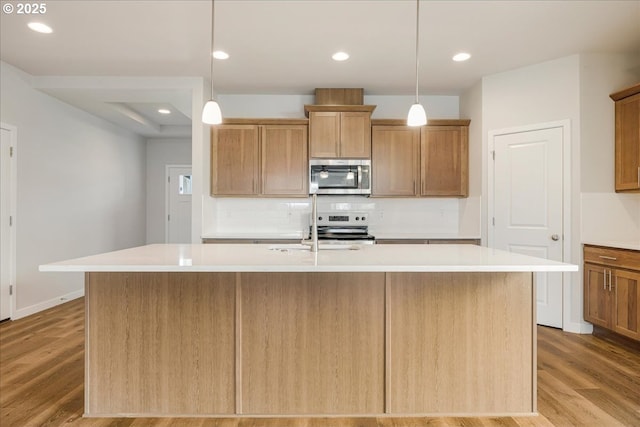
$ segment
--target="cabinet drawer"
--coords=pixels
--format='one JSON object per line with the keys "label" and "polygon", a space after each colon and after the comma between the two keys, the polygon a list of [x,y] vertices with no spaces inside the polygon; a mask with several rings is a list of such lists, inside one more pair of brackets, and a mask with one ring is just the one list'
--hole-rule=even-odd
{"label": "cabinet drawer", "polygon": [[618,249],[598,246],[584,245],[584,262],[599,264],[604,265],[635,270],[640,270],[640,251],[636,251],[623,249]]}

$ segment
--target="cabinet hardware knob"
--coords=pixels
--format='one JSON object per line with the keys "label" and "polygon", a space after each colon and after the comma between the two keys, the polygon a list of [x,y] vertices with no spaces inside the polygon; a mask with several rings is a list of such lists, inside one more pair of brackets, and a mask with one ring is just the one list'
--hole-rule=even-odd
{"label": "cabinet hardware knob", "polygon": [[552,240],[554,241],[558,241],[559,239],[559,235],[557,234],[553,234],[551,237]]}

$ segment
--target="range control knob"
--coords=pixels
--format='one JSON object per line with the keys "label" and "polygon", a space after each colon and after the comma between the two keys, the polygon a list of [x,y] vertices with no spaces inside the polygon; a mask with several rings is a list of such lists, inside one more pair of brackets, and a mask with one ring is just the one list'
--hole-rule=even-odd
{"label": "range control knob", "polygon": [[322,215],[321,217],[320,215],[318,218],[319,221],[322,221],[323,219]]}
{"label": "range control knob", "polygon": [[364,216],[361,218],[363,222],[364,221],[365,221],[366,218]]}
{"label": "range control knob", "polygon": [[356,217],[355,219],[357,222],[360,218],[361,217]]}

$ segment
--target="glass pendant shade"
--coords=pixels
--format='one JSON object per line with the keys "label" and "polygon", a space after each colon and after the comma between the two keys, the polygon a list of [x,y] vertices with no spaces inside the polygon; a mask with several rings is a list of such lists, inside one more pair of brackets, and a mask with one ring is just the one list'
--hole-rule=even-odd
{"label": "glass pendant shade", "polygon": [[202,121],[207,124],[216,125],[222,123],[222,117],[221,110],[217,102],[213,100],[208,100],[203,109],[202,117]]}
{"label": "glass pendant shade", "polygon": [[407,126],[422,126],[427,124],[427,118],[426,113],[422,105],[418,103],[414,103],[411,107],[408,114],[407,121]]}

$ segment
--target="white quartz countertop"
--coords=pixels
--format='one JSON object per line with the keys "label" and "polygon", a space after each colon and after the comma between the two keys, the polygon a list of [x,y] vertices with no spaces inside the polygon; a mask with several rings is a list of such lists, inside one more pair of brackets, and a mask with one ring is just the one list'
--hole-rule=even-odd
{"label": "white quartz countertop", "polygon": [[302,230],[298,232],[280,233],[259,232],[235,233],[214,233],[204,234],[200,237],[203,239],[227,239],[250,240],[300,240],[309,236],[303,236]]}
{"label": "white quartz countertop", "polygon": [[613,248],[625,249],[636,250],[640,251],[640,241],[632,242],[634,241],[623,241],[601,240],[591,240],[587,241],[584,241],[583,244],[590,245],[601,246]]}
{"label": "white quartz countertop", "polygon": [[315,253],[299,245],[241,244],[155,244],[42,265],[39,271],[48,272],[286,272],[506,272],[577,271],[579,266],[472,245],[359,245],[357,250],[323,249]]}
{"label": "white quartz countertop", "polygon": [[466,235],[446,233],[430,233],[416,232],[410,233],[376,232],[370,231],[377,239],[396,239],[401,240],[405,239],[410,240],[430,240],[428,239],[436,240],[440,239],[449,240],[453,240],[460,239],[464,240],[475,239],[480,240],[480,236],[474,235]]}

